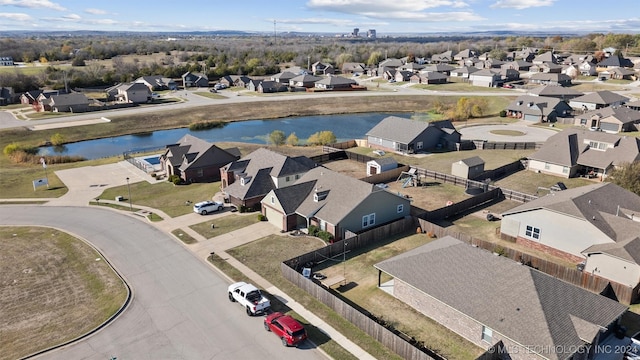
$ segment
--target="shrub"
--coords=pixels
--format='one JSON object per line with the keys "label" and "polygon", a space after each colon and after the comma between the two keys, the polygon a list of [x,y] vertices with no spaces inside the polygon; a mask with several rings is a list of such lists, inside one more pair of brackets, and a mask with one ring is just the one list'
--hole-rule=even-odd
{"label": "shrub", "polygon": [[244,213],[248,211],[246,210],[248,210],[246,206],[242,205],[241,205],[238,210],[239,210],[240,213]]}
{"label": "shrub", "polygon": [[17,151],[21,150],[21,148],[19,144],[15,143],[10,143],[4,147],[3,152],[5,155],[9,156],[16,152]]}
{"label": "shrub", "polygon": [[267,220],[266,216],[262,214],[258,214],[258,221],[265,221]]}
{"label": "shrub", "polygon": [[308,227],[308,231],[309,235],[316,236],[320,229],[316,226],[315,225],[311,225]]}
{"label": "shrub", "polygon": [[499,114],[500,117],[506,117],[507,113],[506,110],[501,110]]}
{"label": "shrub", "polygon": [[168,177],[168,181],[173,183],[175,185],[179,185],[182,181],[182,180],[179,176],[175,175],[172,175]]}
{"label": "shrub", "polygon": [[201,122],[193,123],[189,125],[189,130],[195,131],[202,130],[206,130],[216,128],[221,128],[225,126],[225,123],[220,121],[208,121],[206,122]]}
{"label": "shrub", "polygon": [[64,136],[63,135],[59,133],[55,133],[55,134],[51,136],[50,140],[51,144],[55,146],[59,146],[64,144],[66,140]]}
{"label": "shrub", "polygon": [[320,238],[326,242],[332,242],[334,237],[333,236],[332,234],[326,231],[318,231],[316,235],[316,236]]}

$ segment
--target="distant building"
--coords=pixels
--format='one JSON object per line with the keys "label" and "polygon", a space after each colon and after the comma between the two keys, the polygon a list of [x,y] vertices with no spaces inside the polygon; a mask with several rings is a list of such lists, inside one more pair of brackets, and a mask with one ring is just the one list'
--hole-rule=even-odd
{"label": "distant building", "polygon": [[14,62],[12,57],[0,57],[0,66],[14,66]]}
{"label": "distant building", "polygon": [[376,38],[376,30],[374,29],[369,29],[367,33],[367,38],[374,39]]}
{"label": "distant building", "polygon": [[354,37],[358,37],[359,35],[359,28],[354,28],[352,34],[350,34]]}

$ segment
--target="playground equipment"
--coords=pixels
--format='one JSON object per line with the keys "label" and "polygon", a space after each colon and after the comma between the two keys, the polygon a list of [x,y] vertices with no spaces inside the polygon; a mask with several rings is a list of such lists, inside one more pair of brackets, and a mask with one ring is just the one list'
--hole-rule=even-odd
{"label": "playground equipment", "polygon": [[418,184],[418,177],[416,173],[416,168],[412,168],[408,171],[403,171],[399,176],[396,182],[402,182],[402,188],[404,188],[408,186],[417,186]]}

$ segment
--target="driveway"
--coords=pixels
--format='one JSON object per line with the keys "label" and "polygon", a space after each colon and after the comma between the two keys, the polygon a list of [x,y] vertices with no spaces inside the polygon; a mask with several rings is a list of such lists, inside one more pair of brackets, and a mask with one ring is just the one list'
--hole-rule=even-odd
{"label": "driveway", "polygon": [[0,225],[33,225],[54,227],[90,241],[126,280],[133,290],[132,302],[119,318],[87,339],[40,356],[49,359],[211,359],[279,359],[293,357],[304,359],[325,359],[324,355],[307,343],[300,349],[284,348],[278,339],[264,331],[261,317],[248,317],[238,305],[229,302],[226,296],[227,281],[167,234],[132,215],[125,215],[111,210],[89,207],[8,206],[0,206]]}
{"label": "driveway", "polygon": [[[536,127],[529,126],[521,123],[519,124],[489,125],[470,126],[462,128],[458,130],[461,134],[462,140],[483,140],[495,142],[545,142],[548,138],[557,133],[557,131]],[[522,135],[512,136],[514,135],[502,135],[491,132],[496,130],[509,131],[513,131],[521,133]]]}

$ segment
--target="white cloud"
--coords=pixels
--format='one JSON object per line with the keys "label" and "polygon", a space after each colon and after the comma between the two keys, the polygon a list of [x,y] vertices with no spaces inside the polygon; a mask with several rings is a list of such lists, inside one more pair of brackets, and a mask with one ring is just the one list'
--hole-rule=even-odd
{"label": "white cloud", "polygon": [[308,7],[315,10],[321,10],[353,14],[362,14],[363,12],[376,13],[381,13],[402,11],[407,12],[415,12],[433,8],[444,7],[461,8],[469,6],[465,1],[455,0],[394,0],[390,1],[380,0],[309,0],[307,4]]}
{"label": "white cloud", "polygon": [[277,19],[277,24],[310,24],[314,25],[319,24],[326,24],[336,26],[351,26],[356,25],[354,21],[347,19],[342,19],[320,18],[304,18],[300,19]]}
{"label": "white cloud", "polygon": [[63,17],[63,18],[68,20],[75,21],[83,19],[78,15],[76,14],[69,14],[64,16]]}
{"label": "white cloud", "polygon": [[21,13],[0,13],[0,18],[2,18],[17,21],[28,21],[32,20],[32,17],[27,14]]}
{"label": "white cloud", "polygon": [[92,8],[88,8],[88,9],[83,10],[87,13],[95,15],[102,15],[107,14],[107,11],[99,9]]}
{"label": "white cloud", "polygon": [[396,12],[391,12],[383,14],[369,13],[365,13],[362,15],[374,18],[389,19],[391,20],[407,22],[455,22],[478,21],[484,20],[486,19],[472,12],[409,12],[400,11]]}
{"label": "white cloud", "polygon": [[490,7],[495,8],[512,8],[520,10],[523,9],[534,7],[551,6],[557,0],[499,0]]}
{"label": "white cloud", "polygon": [[42,8],[62,11],[67,10],[59,4],[52,2],[48,0],[0,0],[0,6],[11,6],[28,8],[37,9],[42,9]]}

